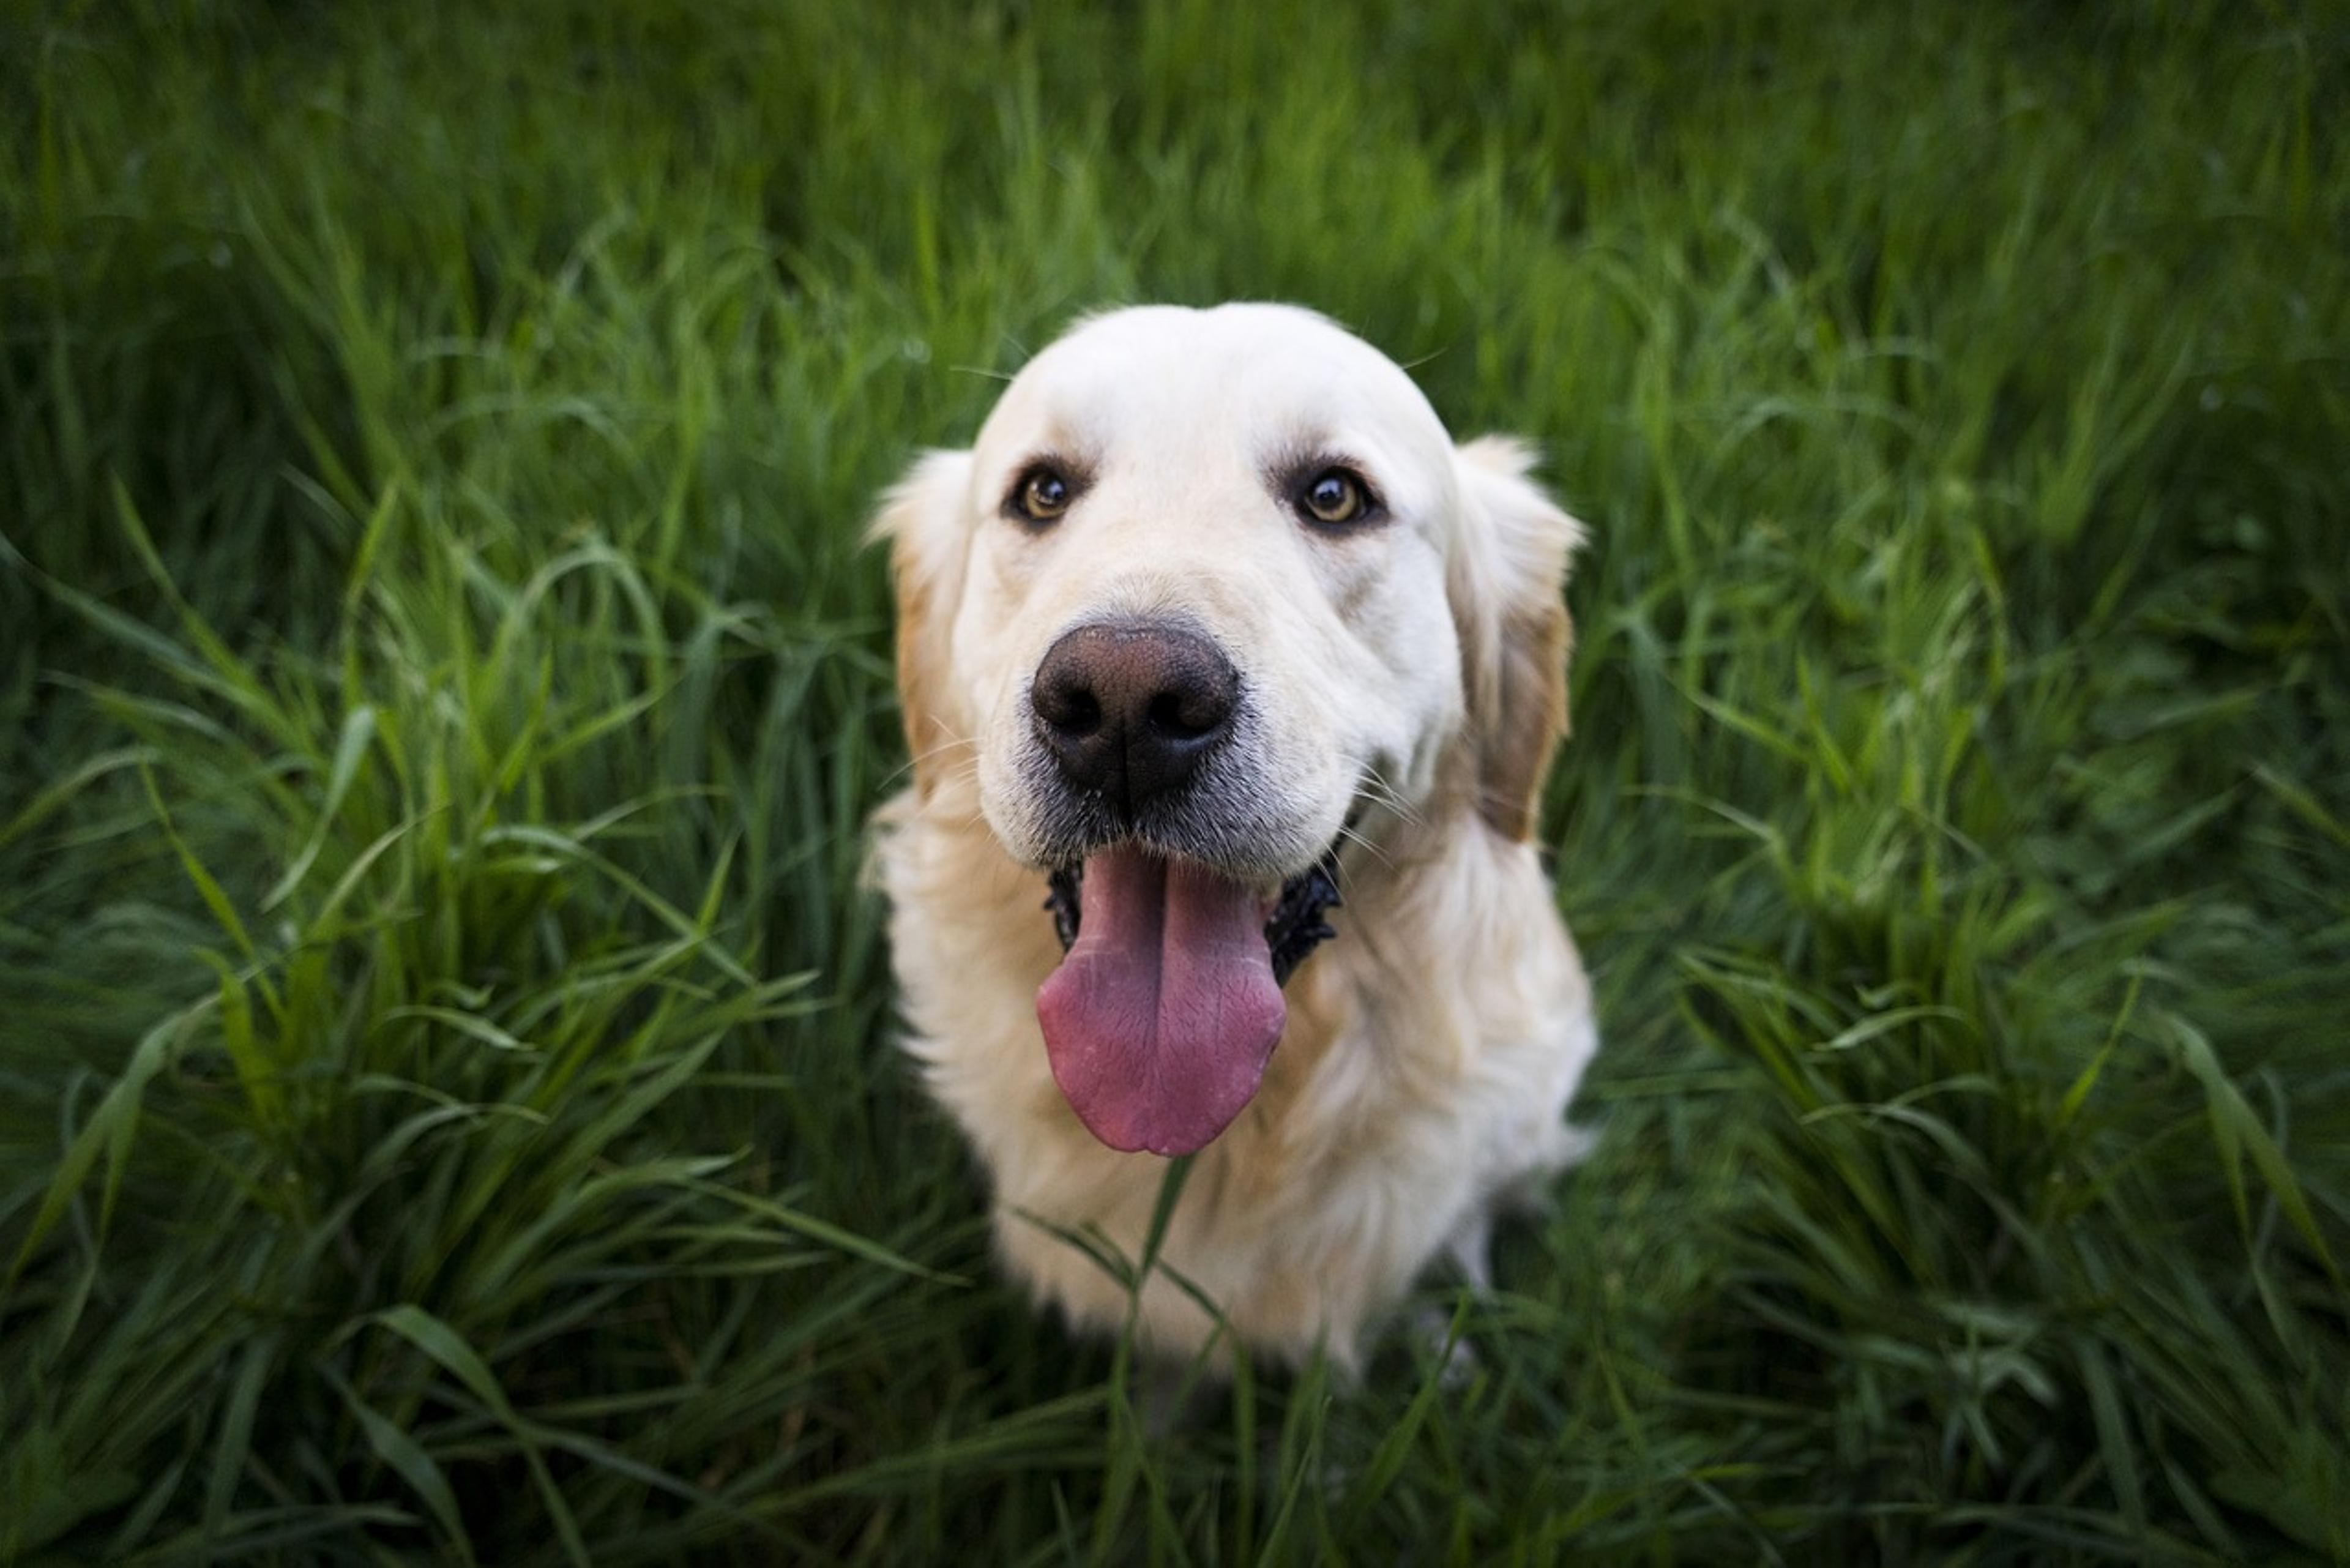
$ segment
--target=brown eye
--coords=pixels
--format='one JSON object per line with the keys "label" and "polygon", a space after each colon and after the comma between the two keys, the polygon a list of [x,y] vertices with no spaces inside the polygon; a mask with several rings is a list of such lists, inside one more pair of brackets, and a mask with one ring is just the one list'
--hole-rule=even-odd
{"label": "brown eye", "polygon": [[1315,521],[1327,524],[1342,524],[1358,520],[1367,509],[1366,494],[1360,479],[1345,470],[1333,468],[1323,472],[1310,482],[1301,496],[1302,504]]}
{"label": "brown eye", "polygon": [[1029,520],[1040,523],[1054,521],[1064,514],[1073,500],[1073,492],[1066,479],[1054,469],[1040,466],[1028,472],[1018,485],[1014,499],[1018,511]]}

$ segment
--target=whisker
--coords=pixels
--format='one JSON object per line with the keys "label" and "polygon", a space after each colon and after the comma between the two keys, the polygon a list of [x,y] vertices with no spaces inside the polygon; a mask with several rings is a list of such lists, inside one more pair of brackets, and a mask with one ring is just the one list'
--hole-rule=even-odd
{"label": "whisker", "polygon": [[938,744],[909,757],[907,761],[889,772],[880,782],[884,790],[894,787],[913,773],[920,765],[961,749],[969,751],[975,756],[978,743],[975,738],[951,737]]}
{"label": "whisker", "polygon": [[[1394,862],[1377,843],[1353,827],[1341,825],[1338,836],[1340,839],[1360,846],[1365,852],[1378,861],[1383,867],[1390,870],[1394,869]],[[1336,876],[1343,885],[1347,874],[1347,868],[1343,859],[1333,861]]]}
{"label": "whisker", "polygon": [[1376,767],[1367,764],[1363,773],[1364,792],[1413,827],[1424,826],[1424,820],[1419,809],[1383,777]]}
{"label": "whisker", "polygon": [[976,753],[978,744],[976,738],[962,738],[957,737],[947,740],[920,753],[912,761],[927,761],[958,750],[962,750]]}

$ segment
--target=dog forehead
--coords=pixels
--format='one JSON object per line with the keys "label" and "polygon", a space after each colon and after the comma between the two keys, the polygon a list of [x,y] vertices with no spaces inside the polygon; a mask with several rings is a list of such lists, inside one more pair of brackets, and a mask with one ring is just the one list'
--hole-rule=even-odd
{"label": "dog forehead", "polygon": [[1295,306],[1240,303],[1206,309],[1160,306],[1133,307],[1087,318],[1036,356],[1014,379],[979,434],[983,450],[1024,445],[1107,462],[1132,442],[1228,450],[1255,460],[1284,447],[1369,445],[1395,457],[1432,459],[1450,447],[1445,429],[1416,383],[1387,356],[1326,318]]}

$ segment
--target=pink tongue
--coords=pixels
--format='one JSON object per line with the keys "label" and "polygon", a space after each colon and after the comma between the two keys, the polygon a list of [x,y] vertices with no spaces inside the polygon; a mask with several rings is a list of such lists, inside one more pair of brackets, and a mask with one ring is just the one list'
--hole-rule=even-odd
{"label": "pink tongue", "polygon": [[1219,1135],[1253,1096],[1284,1023],[1285,1009],[1263,932],[1263,908],[1257,895],[1195,863],[1120,847],[1090,856],[1083,869],[1079,938],[1037,993],[1037,1012],[1055,1078],[1081,1120],[1104,1143],[1117,1149],[1177,1155],[1196,1151]]}

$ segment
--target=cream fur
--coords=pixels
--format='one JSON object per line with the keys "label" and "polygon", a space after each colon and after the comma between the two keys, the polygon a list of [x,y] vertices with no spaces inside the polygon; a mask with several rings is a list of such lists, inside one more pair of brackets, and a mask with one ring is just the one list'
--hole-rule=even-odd
{"label": "cream fur", "polygon": [[[899,606],[899,671],[916,782],[879,813],[877,848],[913,1056],[991,1174],[998,1248],[1011,1270],[1081,1329],[1116,1328],[1128,1314],[1124,1288],[1044,1224],[1097,1229],[1131,1258],[1139,1254],[1166,1162],[1109,1150],[1085,1130],[1054,1084],[1035,1020],[1035,992],[1058,961],[1024,758],[1026,679],[1055,636],[1097,614],[1180,612],[1227,648],[1266,721],[1251,744],[1252,814],[1228,870],[1272,888],[1339,836],[1362,780],[1367,807],[1344,848],[1337,932],[1290,981],[1288,1022],[1259,1096],[1197,1159],[1161,1256],[1219,1304],[1248,1350],[1294,1360],[1320,1346],[1351,1365],[1367,1330],[1440,1252],[1478,1278],[1493,1208],[1528,1196],[1582,1149],[1563,1113],[1596,1044],[1587,984],[1527,831],[1564,713],[1566,621],[1558,589],[1580,528],[1525,479],[1525,450],[1492,439],[1456,449],[1416,388],[1389,360],[1318,317],[1290,307],[1246,305],[1203,312],[1149,306],[1093,318],[1037,357],[1007,390],[969,453],[931,453],[887,502],[875,531],[891,541]],[[1388,502],[1389,520],[1340,539],[1304,527],[1265,476],[1284,452],[1343,455]],[[1000,500],[1040,453],[1085,466],[1090,483],[1061,524],[1037,532],[1000,515]],[[1212,1322],[1171,1280],[1155,1275],[1141,1293],[1142,1332],[1156,1351],[1187,1356],[1208,1345]]]}

